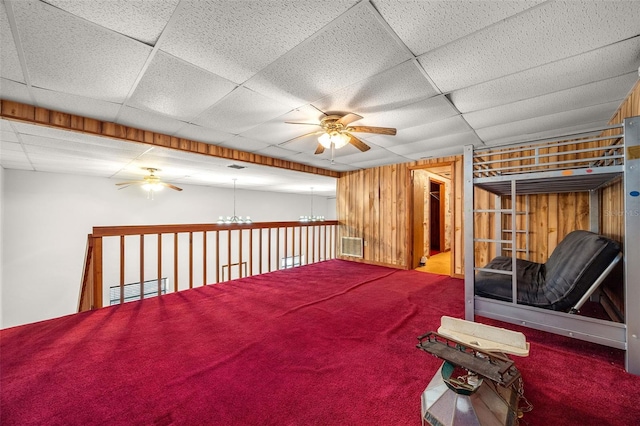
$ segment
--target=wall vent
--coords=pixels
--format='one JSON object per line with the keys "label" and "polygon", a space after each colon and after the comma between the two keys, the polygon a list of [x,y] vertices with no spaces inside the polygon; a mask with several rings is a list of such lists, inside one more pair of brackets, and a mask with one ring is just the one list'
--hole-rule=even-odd
{"label": "wall vent", "polygon": [[341,237],[341,254],[344,256],[348,256],[362,258],[363,256],[363,239],[358,237]]}

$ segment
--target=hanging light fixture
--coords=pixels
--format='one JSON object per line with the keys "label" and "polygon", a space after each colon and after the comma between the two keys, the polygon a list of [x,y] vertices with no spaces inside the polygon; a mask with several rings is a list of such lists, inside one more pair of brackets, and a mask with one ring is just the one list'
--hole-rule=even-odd
{"label": "hanging light fixture", "polygon": [[339,149],[345,146],[349,143],[350,136],[344,133],[335,130],[328,132],[326,132],[319,136],[318,141],[323,147],[327,149],[331,148],[332,144],[335,149]]}
{"label": "hanging light fixture", "polygon": [[313,213],[313,187],[311,187],[311,215],[309,216],[300,216],[299,220],[302,222],[312,222],[323,221],[325,220],[324,216],[314,216]]}
{"label": "hanging light fixture", "polygon": [[233,179],[233,216],[228,216],[225,218],[220,215],[217,224],[248,224],[252,223],[251,217],[247,216],[245,218],[236,215],[236,178]]}

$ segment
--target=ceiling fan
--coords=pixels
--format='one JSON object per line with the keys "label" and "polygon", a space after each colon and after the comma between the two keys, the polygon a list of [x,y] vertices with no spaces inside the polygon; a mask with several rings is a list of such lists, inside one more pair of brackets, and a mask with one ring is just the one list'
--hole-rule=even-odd
{"label": "ceiling fan", "polygon": [[322,129],[301,135],[285,142],[279,145],[287,144],[295,140],[309,136],[316,135],[320,135],[318,139],[318,145],[314,154],[319,154],[323,153],[325,149],[331,149],[333,155],[333,150],[341,148],[348,144],[352,145],[363,152],[369,150],[369,146],[352,133],[368,133],[390,135],[396,135],[396,128],[362,126],[350,126],[351,123],[363,118],[362,116],[352,113],[348,113],[344,115],[328,115],[321,120],[320,123],[309,123],[287,122],[287,124],[298,124],[319,126]]}
{"label": "ceiling fan", "polygon": [[116,186],[122,186],[118,189],[123,189],[131,185],[141,185],[143,189],[144,189],[150,192],[161,190],[165,187],[178,191],[182,191],[182,188],[180,188],[171,184],[161,181],[159,177],[155,175],[155,172],[159,171],[159,169],[153,168],[142,168],[149,172],[149,176],[144,176],[142,180],[125,182],[117,183]]}

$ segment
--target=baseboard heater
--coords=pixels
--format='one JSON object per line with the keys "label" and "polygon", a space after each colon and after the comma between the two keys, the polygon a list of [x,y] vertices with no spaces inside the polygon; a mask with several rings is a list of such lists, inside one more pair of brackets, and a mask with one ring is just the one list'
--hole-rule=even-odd
{"label": "baseboard heater", "polygon": [[362,258],[363,256],[363,239],[358,237],[341,237],[341,255],[346,256]]}

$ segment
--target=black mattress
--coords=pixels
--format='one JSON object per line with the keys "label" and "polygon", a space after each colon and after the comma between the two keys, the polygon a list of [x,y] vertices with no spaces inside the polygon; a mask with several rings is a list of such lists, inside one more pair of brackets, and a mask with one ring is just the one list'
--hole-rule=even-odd
{"label": "black mattress", "polygon": [[[545,264],[538,263],[520,259],[516,259],[517,293],[517,303],[560,311],[568,311],[574,306],[613,261],[620,251],[620,246],[616,241],[588,231],[578,230],[570,233],[559,243]],[[476,274],[475,287],[475,294],[483,297],[512,302],[512,277],[508,275],[481,271]],[[490,261],[485,268],[507,271],[512,270],[512,257],[499,256]]]}

